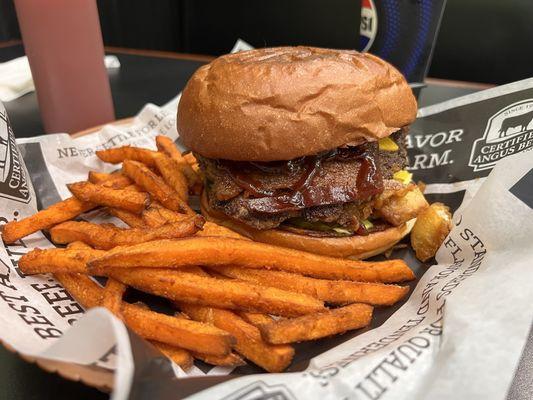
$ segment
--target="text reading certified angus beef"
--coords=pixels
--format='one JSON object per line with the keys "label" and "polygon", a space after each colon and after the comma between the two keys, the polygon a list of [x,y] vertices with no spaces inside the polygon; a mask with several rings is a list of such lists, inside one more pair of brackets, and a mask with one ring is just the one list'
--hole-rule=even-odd
{"label": "text reading certified angus beef", "polygon": [[405,134],[416,115],[417,103],[403,76],[393,66],[374,56],[357,52],[303,47],[281,47],[255,50],[222,56],[197,71],[189,81],[180,100],[177,123],[182,140],[197,156],[206,181],[202,201],[202,211],[206,217],[259,241],[340,257],[365,258],[388,249],[408,233],[417,214],[428,205],[406,169]]}

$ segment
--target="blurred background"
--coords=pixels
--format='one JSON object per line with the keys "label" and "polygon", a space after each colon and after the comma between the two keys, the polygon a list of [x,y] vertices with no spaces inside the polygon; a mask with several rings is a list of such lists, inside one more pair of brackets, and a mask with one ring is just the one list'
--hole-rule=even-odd
{"label": "blurred background", "polygon": [[[180,92],[193,72],[216,56],[229,52],[240,38],[254,47],[302,45],[370,51],[395,65],[413,86],[420,108],[481,90],[533,76],[533,0],[276,0],[262,1],[238,0],[0,0],[0,100],[4,103],[17,137],[33,136],[47,132],[78,132],[87,128],[135,115],[146,103],[165,104]],[[105,53],[114,65],[106,70],[100,59]]]}
{"label": "blurred background", "polygon": [[[231,49],[237,38],[241,38],[255,47],[301,44],[337,48],[359,49],[360,0],[278,0],[260,1],[238,0],[97,0],[99,15],[105,45],[139,49],[146,49],[214,55],[226,53]],[[495,84],[510,82],[531,76],[533,71],[533,0],[448,0],[445,9],[428,76],[438,78]],[[20,39],[20,35],[13,0],[0,0],[0,41]],[[419,3],[425,0],[405,0]]]}

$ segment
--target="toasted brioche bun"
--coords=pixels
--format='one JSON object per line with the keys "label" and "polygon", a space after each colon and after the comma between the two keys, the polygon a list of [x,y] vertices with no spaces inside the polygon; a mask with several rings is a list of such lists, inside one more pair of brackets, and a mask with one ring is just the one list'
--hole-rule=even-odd
{"label": "toasted brioche bun", "polygon": [[382,253],[393,246],[410,232],[417,218],[411,220],[400,226],[391,228],[364,236],[334,237],[315,237],[297,234],[279,229],[257,230],[230,218],[209,207],[205,192],[201,195],[201,212],[207,220],[226,227],[255,241],[296,249],[333,257],[357,259],[365,259]]}
{"label": "toasted brioche bun", "polygon": [[177,128],[184,145],[193,151],[207,158],[247,161],[264,161],[287,160],[317,153],[346,145],[356,145],[382,138],[413,122],[416,116],[417,104],[410,88],[401,73],[387,62],[370,54],[347,50],[337,50],[308,47],[279,47],[253,50],[222,56],[197,70],[186,85],[180,100],[177,118]]}

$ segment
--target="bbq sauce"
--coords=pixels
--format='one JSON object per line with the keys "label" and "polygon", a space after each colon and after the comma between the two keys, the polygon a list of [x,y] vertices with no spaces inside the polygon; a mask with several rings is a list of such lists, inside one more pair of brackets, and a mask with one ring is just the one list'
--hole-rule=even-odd
{"label": "bbq sauce", "polygon": [[321,159],[314,156],[312,157],[301,157],[297,159],[286,161],[264,162],[239,162],[222,160],[218,160],[219,167],[227,171],[238,186],[252,196],[257,197],[271,197],[281,194],[274,190],[270,190],[264,187],[260,181],[253,178],[256,173],[271,175],[286,174],[300,175],[288,189],[295,191],[304,186],[309,184],[316,171],[320,164]]}
{"label": "bbq sauce", "polygon": [[[238,162],[219,160],[219,166],[228,172],[237,185],[253,198],[248,200],[250,208],[257,212],[270,213],[276,213],[299,210],[317,205],[341,203],[367,198],[380,193],[383,189],[383,181],[378,167],[375,160],[376,156],[375,147],[368,144],[355,147],[338,148],[331,151],[312,156],[303,157],[288,161],[279,161],[266,163]],[[357,161],[360,165],[356,178],[355,190],[332,190],[326,195],[312,186],[313,178],[319,173],[322,163],[329,160],[344,161]],[[276,190],[265,188],[259,180],[253,178],[253,174],[290,174],[296,176],[287,188]]]}

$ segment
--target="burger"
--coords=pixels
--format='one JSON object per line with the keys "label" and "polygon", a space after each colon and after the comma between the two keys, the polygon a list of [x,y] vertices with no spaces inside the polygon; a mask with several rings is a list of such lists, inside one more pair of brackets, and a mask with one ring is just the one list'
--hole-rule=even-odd
{"label": "burger", "polygon": [[186,85],[178,105],[177,126],[182,142],[196,155],[205,180],[200,209],[206,218],[257,241],[338,257],[366,258],[387,250],[408,234],[418,213],[429,205],[406,169],[407,163],[405,139],[409,126],[416,118],[417,104],[410,88],[401,73],[385,61],[368,53],[307,47],[280,47],[253,50],[222,56],[197,70]]}

